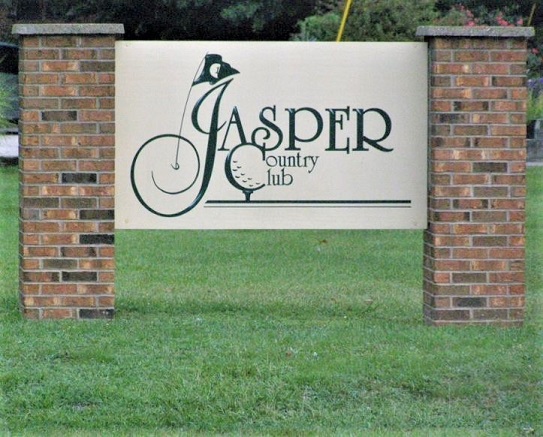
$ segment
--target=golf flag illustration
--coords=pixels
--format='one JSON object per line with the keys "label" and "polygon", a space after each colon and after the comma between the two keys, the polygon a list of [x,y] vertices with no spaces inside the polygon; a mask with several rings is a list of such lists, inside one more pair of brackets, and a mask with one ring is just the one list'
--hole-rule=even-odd
{"label": "golf flag illustration", "polygon": [[[140,203],[151,213],[164,217],[177,217],[189,212],[201,201],[210,183],[217,147],[218,132],[223,127],[219,125],[219,109],[224,93],[232,81],[230,77],[240,72],[223,60],[220,54],[206,54],[199,66],[186,98],[178,134],[161,134],[146,141],[139,149],[133,158],[130,175],[132,188]],[[198,132],[208,137],[204,156],[202,156],[197,145],[183,135],[184,125],[188,104],[192,92],[199,84],[208,84],[212,86],[196,102],[191,112],[192,127]],[[164,202],[155,202],[157,197],[170,196],[182,196],[184,200],[181,207],[168,211],[162,206]],[[253,191],[262,187],[251,184],[247,187],[241,185],[233,175],[227,173],[227,179],[237,188],[244,192],[247,200]],[[212,107],[209,126],[202,127],[199,115],[204,104]]]}

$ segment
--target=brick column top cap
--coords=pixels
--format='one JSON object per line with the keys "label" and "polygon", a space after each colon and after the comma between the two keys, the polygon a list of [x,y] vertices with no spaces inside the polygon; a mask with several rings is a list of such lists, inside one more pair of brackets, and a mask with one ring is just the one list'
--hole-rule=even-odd
{"label": "brick column top cap", "polygon": [[54,24],[15,24],[12,29],[12,33],[18,35],[58,35],[81,34],[121,35],[124,34],[124,24],[98,23],[78,23],[72,24],[56,23]]}
{"label": "brick column top cap", "polygon": [[535,32],[533,27],[520,27],[510,26],[506,27],[496,26],[419,26],[416,32],[416,36],[423,37],[464,37],[479,38],[483,37],[502,38],[530,38],[534,36]]}

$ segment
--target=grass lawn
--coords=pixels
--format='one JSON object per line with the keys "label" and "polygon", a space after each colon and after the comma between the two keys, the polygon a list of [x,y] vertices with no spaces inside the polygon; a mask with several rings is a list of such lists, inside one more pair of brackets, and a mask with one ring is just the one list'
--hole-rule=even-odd
{"label": "grass lawn", "polygon": [[528,239],[528,312],[524,329],[482,327],[430,328],[422,324],[422,233],[418,231],[118,231],[117,236],[117,315],[113,321],[72,322],[36,322],[22,320],[18,312],[17,281],[17,169],[0,167],[0,330],[0,435],[174,435],[184,432],[191,434],[312,435],[439,435],[451,436],[542,435],[542,327],[543,167],[529,168]]}

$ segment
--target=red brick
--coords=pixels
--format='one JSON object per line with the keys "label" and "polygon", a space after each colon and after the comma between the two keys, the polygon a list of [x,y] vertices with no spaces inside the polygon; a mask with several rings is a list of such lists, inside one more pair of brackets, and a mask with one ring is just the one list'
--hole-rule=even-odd
{"label": "red brick", "polygon": [[54,233],[60,231],[60,226],[58,222],[46,222],[42,221],[36,222],[28,222],[24,221],[21,225],[22,232],[29,233]]}
{"label": "red brick", "polygon": [[74,296],[64,296],[60,298],[60,302],[62,306],[71,307],[92,307],[96,306],[96,300],[94,297]]}
{"label": "red brick", "polygon": [[523,272],[503,272],[499,273],[489,273],[489,282],[494,283],[502,284],[509,283],[524,283],[525,279]]}
{"label": "red brick", "polygon": [[509,221],[512,222],[522,222],[524,223],[526,219],[526,212],[524,211],[509,211],[507,213],[509,217]]}
{"label": "red brick", "polygon": [[486,174],[453,174],[452,185],[482,185],[489,184],[491,180],[490,175]]}
{"label": "red brick", "polygon": [[50,210],[44,211],[44,219],[47,220],[75,220],[79,217],[77,211],[73,210],[65,210],[59,209],[57,210]]}
{"label": "red brick", "polygon": [[433,188],[432,193],[434,195],[437,197],[448,197],[452,198],[459,197],[469,197],[471,193],[471,187],[445,186],[438,186]]}
{"label": "red brick", "polygon": [[486,126],[476,125],[461,125],[453,127],[453,135],[464,136],[484,136],[488,135],[488,129]]}
{"label": "red brick", "polygon": [[499,75],[509,75],[509,65],[506,63],[476,63],[478,64],[473,64],[472,69],[473,74]]}
{"label": "red brick", "polygon": [[76,244],[79,242],[79,238],[77,235],[69,234],[46,234],[41,237],[44,245],[63,245]]}
{"label": "red brick", "polygon": [[106,186],[107,187],[81,187],[78,193],[82,196],[95,196],[99,197],[104,196],[113,196],[114,194],[114,187],[110,187]]}
{"label": "red brick", "polygon": [[98,73],[97,83],[102,84],[114,84],[115,82],[115,74],[113,73]]}
{"label": "red brick", "polygon": [[472,123],[479,124],[505,124],[510,122],[508,114],[496,113],[491,114],[472,114]]}
{"label": "red brick", "polygon": [[490,134],[493,136],[526,136],[526,125],[518,126],[513,125],[511,126],[503,126],[490,126]]}
{"label": "red brick", "polygon": [[484,137],[480,138],[475,139],[475,147],[486,148],[504,148],[507,146],[508,142],[507,138],[491,137]]}
{"label": "red brick", "polygon": [[431,166],[435,172],[454,173],[466,173],[471,172],[472,164],[468,162],[454,162],[447,161],[443,162],[431,162]]}
{"label": "red brick", "polygon": [[507,310],[497,309],[486,309],[484,310],[474,310],[473,315],[475,319],[484,320],[507,320],[508,316]]}
{"label": "red brick", "polygon": [[56,60],[60,59],[60,51],[56,49],[42,49],[35,48],[31,49],[23,49],[20,54],[21,58],[25,60]]}
{"label": "red brick", "polygon": [[113,246],[103,246],[98,248],[98,253],[100,257],[108,258],[108,257],[113,259],[115,254],[115,247]]}
{"label": "red brick", "polygon": [[77,42],[78,38],[77,36],[53,35],[43,36],[42,42],[42,46],[57,47],[73,47],[77,46]]}
{"label": "red brick", "polygon": [[66,148],[62,149],[61,154],[61,158],[71,159],[75,159],[79,160],[84,159],[99,159],[99,150],[92,148],[79,148],[75,147],[73,148]]}
{"label": "red brick", "polygon": [[28,85],[44,85],[59,84],[61,76],[57,73],[53,74],[45,74],[41,73],[39,74],[33,73],[31,74],[22,74],[21,77],[22,83]]}
{"label": "red brick", "polygon": [[509,187],[499,186],[477,186],[473,188],[473,193],[474,197],[489,198],[499,198],[508,197],[509,191]]}
{"label": "red brick", "polygon": [[64,79],[65,83],[70,85],[79,84],[92,84],[97,82],[97,78],[96,74],[92,73],[72,73],[70,74],[65,74]]}
{"label": "red brick", "polygon": [[514,62],[526,62],[526,53],[523,51],[514,51],[508,50],[504,51],[490,51],[490,62],[505,62],[509,63]]}
{"label": "red brick", "polygon": [[27,258],[20,261],[20,268],[24,270],[39,270],[40,268],[40,261],[36,259],[33,259]]}
{"label": "red brick", "polygon": [[435,260],[434,262],[430,263],[429,267],[431,267],[437,271],[464,271],[469,270],[470,265],[469,261],[459,260]]}
{"label": "red brick", "polygon": [[23,38],[21,38],[20,43],[21,47],[24,48],[35,47],[39,47],[40,43],[40,38],[37,36],[26,36]]}
{"label": "red brick", "polygon": [[436,236],[434,242],[436,246],[451,247],[466,247],[470,245],[470,238],[466,236]]}
{"label": "red brick", "polygon": [[53,309],[47,308],[42,311],[41,318],[46,319],[57,319],[55,320],[64,319],[75,319],[75,309]]}
{"label": "red brick", "polygon": [[115,229],[115,226],[113,221],[109,222],[104,222],[99,224],[99,232],[102,233],[113,233]]}
{"label": "red brick", "polygon": [[474,211],[471,213],[472,221],[475,222],[483,222],[490,223],[498,221],[503,222],[507,221],[507,213],[504,211]]}
{"label": "red brick", "polygon": [[503,295],[508,295],[508,285],[499,285],[491,284],[493,285],[485,284],[476,284],[471,286],[471,289],[474,295],[498,296]]}
{"label": "red brick", "polygon": [[473,247],[507,247],[507,237],[503,236],[474,236],[473,239]]}
{"label": "red brick", "polygon": [[102,308],[109,308],[107,307],[113,308],[115,303],[115,297],[113,296],[99,296],[97,299],[97,305]]}
{"label": "red brick", "polygon": [[470,99],[474,97],[472,89],[460,88],[432,88],[430,94],[431,94],[431,98],[436,99],[448,99],[453,100]]}
{"label": "red brick", "polygon": [[489,102],[483,101],[470,100],[472,101],[461,101],[453,102],[454,111],[473,112],[488,111],[489,107]]}
{"label": "red brick", "polygon": [[481,88],[473,90],[473,98],[477,100],[489,100],[506,99],[508,98],[508,94],[507,90],[503,89],[489,88]]}
{"label": "red brick", "polygon": [[442,310],[432,310],[432,321],[466,321],[470,319],[470,310],[452,310],[444,309]]}
{"label": "red brick", "polygon": [[114,295],[114,286],[111,284],[77,284],[77,290],[78,294],[85,295]]}
{"label": "red brick", "polygon": [[95,123],[84,123],[81,122],[77,123],[63,123],[59,125],[58,133],[63,134],[73,135],[84,134],[93,134],[97,133],[97,127]]}
{"label": "red brick", "polygon": [[438,235],[448,235],[452,234],[452,228],[451,224],[433,221],[432,221],[428,223],[428,230],[432,233]]}
{"label": "red brick", "polygon": [[114,60],[115,58],[115,49],[113,48],[101,48],[98,52],[98,59],[105,60]]}
{"label": "red brick", "polygon": [[[45,258],[48,257],[58,257],[58,248],[54,247],[40,246],[25,246],[22,252],[24,256]],[[26,244],[30,244],[28,241]]]}
{"label": "red brick", "polygon": [[73,86],[61,86],[55,85],[57,86],[43,86],[41,90],[41,96],[48,97],[56,97],[77,96],[78,94],[78,88]]}
{"label": "red brick", "polygon": [[502,271],[506,270],[507,266],[507,261],[485,260],[471,260],[470,263],[470,270],[475,271]]}
{"label": "red brick", "polygon": [[522,87],[526,86],[526,77],[516,76],[496,76],[492,78],[492,85],[496,87]]}
{"label": "red brick", "polygon": [[113,98],[109,98],[105,97],[107,98],[99,98],[98,100],[100,109],[115,109],[115,99]]}
{"label": "red brick", "polygon": [[455,85],[459,87],[487,87],[492,84],[492,80],[490,76],[457,76],[455,79]]}
{"label": "red brick", "polygon": [[85,270],[112,270],[115,268],[115,264],[114,260],[110,259],[88,259],[84,260],[80,260],[79,265],[80,269]]}
{"label": "red brick", "polygon": [[22,173],[21,180],[23,184],[31,185],[36,184],[53,184],[59,182],[59,175],[56,173],[36,173],[38,174]]}
{"label": "red brick", "polygon": [[63,109],[96,109],[98,104],[96,98],[65,98],[61,100],[60,107]]}
{"label": "red brick", "polygon": [[39,272],[28,271],[30,272],[22,272],[22,278],[23,282],[32,283],[40,283],[59,282],[59,273],[57,272],[37,271]]}
{"label": "red brick", "polygon": [[44,171],[75,171],[77,168],[77,161],[61,160],[56,161],[42,161],[41,165]]}
{"label": "red brick", "polygon": [[524,160],[526,156],[525,150],[516,149],[512,150],[492,150],[488,152],[488,158],[491,160],[500,161],[507,161]]}
{"label": "red brick", "polygon": [[100,271],[98,274],[99,280],[100,282],[105,283],[114,283],[115,281],[115,276],[114,272],[106,272]]}
{"label": "red brick", "polygon": [[114,120],[114,111],[106,111],[102,110],[98,111],[91,111],[81,110],[80,113],[80,120],[83,122],[88,122],[92,121],[99,122],[109,122]]}
{"label": "red brick", "polygon": [[114,87],[107,85],[97,85],[95,86],[81,86],[79,90],[79,95],[82,97],[105,97],[114,95]]}
{"label": "red brick", "polygon": [[494,209],[515,210],[524,209],[525,205],[525,201],[520,199],[491,199],[491,208]]}
{"label": "red brick", "polygon": [[459,224],[453,224],[453,233],[457,235],[467,235],[488,234],[489,232],[489,224],[465,223],[461,223]]}
{"label": "red brick", "polygon": [[95,222],[84,222],[78,221],[76,222],[68,222],[63,224],[62,229],[63,232],[76,233],[93,232],[97,232],[97,226]]}
{"label": "red brick", "polygon": [[78,71],[79,67],[79,63],[76,61],[43,61],[41,64],[42,72],[55,72],[74,71]]}
{"label": "red brick", "polygon": [[459,63],[435,63],[432,68],[433,73],[437,75],[455,75],[468,73],[472,72],[469,66],[465,64]]}
{"label": "red brick", "polygon": [[490,224],[491,233],[499,235],[524,235],[525,231],[524,224],[522,223],[518,224],[514,223],[504,223],[500,224]]}
{"label": "red brick", "polygon": [[87,48],[70,48],[68,49],[62,49],[61,54],[62,52],[62,59],[67,60],[97,59],[98,55],[98,51],[93,49]]}
{"label": "red brick", "polygon": [[77,284],[71,284],[59,283],[57,284],[42,284],[42,293],[46,295],[60,295],[75,294],[77,291]]}
{"label": "red brick", "polygon": [[525,107],[524,102],[520,102],[512,101],[504,100],[506,101],[495,101],[491,102],[490,107],[490,111],[509,112],[513,112],[524,111]]}
{"label": "red brick", "polygon": [[28,109],[41,109],[39,110],[48,109],[59,109],[59,103],[58,99],[54,98],[22,98],[21,101],[21,107],[23,110]]}
{"label": "red brick", "polygon": [[115,38],[112,36],[82,36],[81,39],[81,47],[86,47],[94,49],[96,48],[111,47],[115,45]]}
{"label": "red brick", "polygon": [[514,100],[519,100],[526,101],[526,100],[528,96],[528,92],[526,87],[521,87],[523,88],[518,88],[510,90],[510,98]]}

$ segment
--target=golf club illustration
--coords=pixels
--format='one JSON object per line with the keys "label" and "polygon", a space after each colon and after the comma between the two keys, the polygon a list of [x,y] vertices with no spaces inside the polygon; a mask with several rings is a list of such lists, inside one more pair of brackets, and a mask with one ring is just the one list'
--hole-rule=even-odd
{"label": "golf club illustration", "polygon": [[[222,60],[222,56],[217,54],[207,54],[200,64],[187,95],[184,106],[179,130],[177,134],[162,134],[151,138],[141,145],[133,158],[130,174],[132,188],[139,202],[151,213],[164,217],[177,217],[189,212],[201,201],[210,183],[217,150],[218,134],[223,126],[219,122],[219,114],[222,97],[238,71]],[[227,178],[232,185],[243,192],[249,201],[252,192],[265,185],[241,175],[239,164],[232,168],[232,158],[244,144],[240,144],[231,150],[227,159],[225,169]],[[206,136],[205,156],[201,156],[197,146],[183,135],[184,125],[187,114],[187,109],[191,93],[201,84],[212,85],[195,103],[190,115],[192,126],[197,132]],[[184,196],[183,206],[172,211],[172,207],[156,201],[156,197]],[[202,127],[199,117],[203,106],[212,108],[208,126]],[[258,145],[248,144],[254,148]],[[197,183],[201,184],[196,190]]]}

